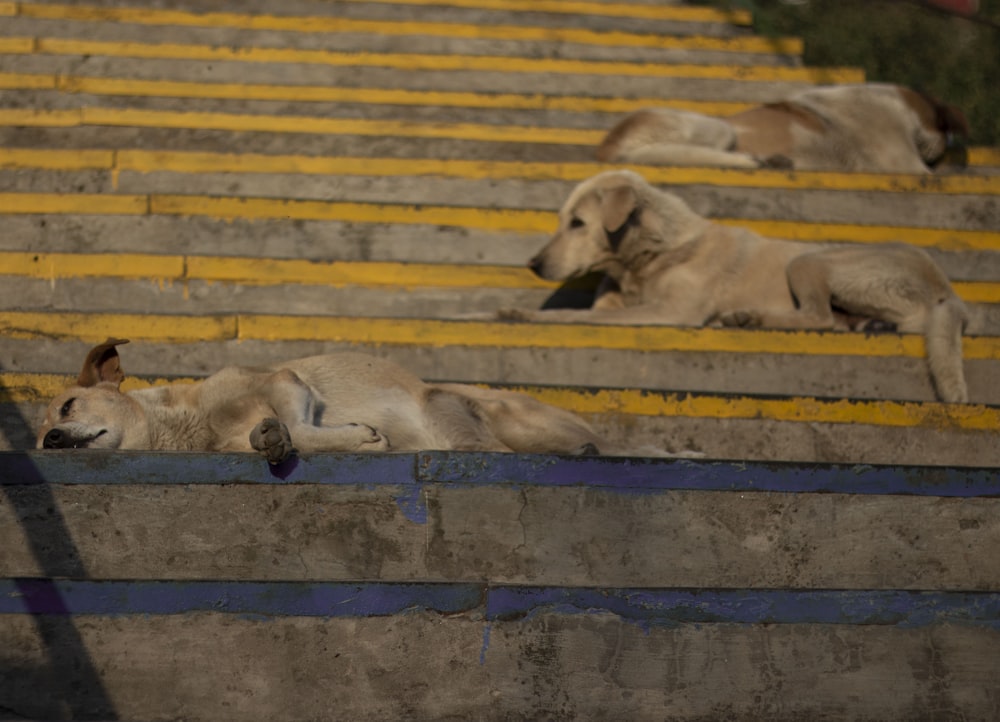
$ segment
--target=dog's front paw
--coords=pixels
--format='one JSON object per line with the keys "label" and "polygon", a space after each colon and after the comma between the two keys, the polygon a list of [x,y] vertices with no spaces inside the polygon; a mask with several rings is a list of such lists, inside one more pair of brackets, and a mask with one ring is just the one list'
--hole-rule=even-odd
{"label": "dog's front paw", "polygon": [[753,311],[739,310],[720,314],[719,320],[723,326],[730,327],[757,327],[761,326],[761,316]]}
{"label": "dog's front paw", "polygon": [[272,464],[277,464],[288,458],[294,450],[288,428],[278,419],[271,416],[262,420],[250,433],[250,441],[252,448],[260,453]]}
{"label": "dog's front paw", "polygon": [[390,447],[389,439],[378,432],[376,429],[365,424],[355,423],[350,423],[345,427],[354,445],[354,450],[366,452],[388,451]]}
{"label": "dog's front paw", "polygon": [[509,308],[498,310],[495,315],[496,320],[503,321],[530,321],[534,319],[535,312],[527,309]]}

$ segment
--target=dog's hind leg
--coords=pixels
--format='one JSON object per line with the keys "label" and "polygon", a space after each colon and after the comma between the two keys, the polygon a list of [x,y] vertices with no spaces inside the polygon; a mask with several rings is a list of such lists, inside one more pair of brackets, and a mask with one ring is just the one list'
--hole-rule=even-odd
{"label": "dog's hind leg", "polygon": [[569,411],[543,403],[527,395],[501,389],[488,389],[458,384],[442,384],[438,388],[446,388],[455,394],[474,402],[478,413],[494,436],[509,450],[525,453],[545,453],[577,455],[618,454],[624,453],[614,448],[597,434],[585,421]]}
{"label": "dog's hind leg", "polygon": [[962,338],[968,315],[964,304],[956,295],[952,294],[935,300],[929,308],[911,316],[899,325],[900,332],[924,333],[925,337],[927,359],[932,379],[938,398],[947,403],[964,403],[968,401],[968,392],[964,374]]}
{"label": "dog's hind leg", "polygon": [[727,326],[756,326],[779,329],[810,329],[825,330],[842,329],[846,326],[834,311],[832,302],[833,294],[828,262],[821,253],[808,253],[791,259],[786,269],[786,278],[789,290],[797,306],[788,310],[766,309],[740,309],[720,314],[720,321]]}
{"label": "dog's hind leg", "polygon": [[365,424],[350,423],[333,426],[321,426],[316,423],[317,412],[316,399],[311,389],[290,369],[282,369],[264,377],[256,387],[261,398],[274,412],[274,417],[265,417],[250,433],[250,445],[274,464],[288,457],[293,449],[304,453],[332,452],[387,451],[391,442],[375,429]]}

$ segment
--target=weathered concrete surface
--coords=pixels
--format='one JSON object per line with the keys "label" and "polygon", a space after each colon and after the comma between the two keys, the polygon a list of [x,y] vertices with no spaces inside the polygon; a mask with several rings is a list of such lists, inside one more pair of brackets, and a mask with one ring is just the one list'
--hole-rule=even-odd
{"label": "weathered concrete surface", "polygon": [[[232,340],[209,342],[133,342],[124,363],[128,373],[146,376],[173,374],[203,376],[229,365],[264,365],[301,357],[350,350],[390,358],[422,378],[472,382],[570,385],[755,394],[933,401],[934,395],[925,360],[917,357],[808,356],[786,353],[675,351],[653,352],[590,348],[472,346],[321,341],[278,341]],[[0,367],[7,371],[78,374],[80,364],[93,344],[69,338],[55,341],[37,334],[31,340],[0,339]],[[995,361],[966,358],[964,365],[971,398],[975,403],[1000,404]],[[511,333],[516,333],[517,325],[511,324]]]}
{"label": "weathered concrete surface", "polygon": [[[397,617],[360,619],[283,618],[259,620],[209,613],[154,617],[82,617],[75,621],[89,660],[56,633],[51,647],[41,643],[35,624],[50,630],[64,620],[6,616],[0,622],[0,658],[5,669],[0,688],[8,711],[31,718],[61,718],[73,707],[98,718],[222,720],[381,719],[707,719],[832,720],[855,719],[930,719],[944,716],[987,721],[1000,713],[994,677],[1000,640],[995,630],[950,624],[913,629],[846,625],[694,625],[646,630],[608,615],[541,613],[525,621],[485,623],[468,615],[445,617],[422,611]],[[75,685],[83,659],[101,670],[105,699],[94,688]]]}
{"label": "weathered concrete surface", "polygon": [[[542,181],[523,179],[495,179],[445,178],[428,175],[377,176],[246,173],[197,173],[110,171],[55,171],[40,169],[0,170],[0,191],[47,193],[92,193],[225,195],[231,197],[288,198],[346,202],[441,205],[444,198],[455,208],[503,208],[551,211],[556,226],[555,214],[578,183],[569,181]],[[688,185],[662,186],[677,195],[703,216],[720,218],[893,226],[923,228],[951,228],[963,231],[996,231],[1000,226],[1000,195],[986,195],[880,192],[864,191],[748,188]],[[903,230],[899,240],[907,240]]]}
{"label": "weathered concrete surface", "polygon": [[[226,46],[291,47],[299,49],[351,52],[414,53],[499,56],[550,57],[580,60],[662,63],[755,65],[787,67],[798,67],[803,65],[799,56],[778,53],[718,50],[698,48],[656,47],[639,48],[622,45],[583,44],[576,42],[542,42],[512,39],[465,38],[424,35],[395,35],[372,33],[299,33],[276,29],[258,30],[230,28],[178,27],[163,26],[156,29],[156,36],[162,43],[203,44]],[[53,36],[124,42],[148,42],[150,30],[149,26],[117,23],[76,22],[15,17],[5,19],[0,35],[21,36]],[[310,2],[312,8],[323,7]]]}
{"label": "weathered concrete surface", "polygon": [[[394,485],[381,478],[372,487],[294,483],[295,473],[284,483],[269,485],[175,483],[163,485],[136,484],[7,486],[0,497],[1,577],[69,576],[82,567],[94,579],[273,580],[485,581],[528,585],[785,589],[929,589],[994,590],[1000,588],[1000,561],[993,555],[976,552],[1000,544],[1000,499],[878,495],[616,489],[588,485],[563,487],[473,480],[465,484]],[[75,541],[74,554],[67,556],[59,533]]]}
{"label": "weathered concrete surface", "polygon": [[[430,90],[551,95],[555,97],[571,96],[608,98],[614,101],[621,98],[654,98],[666,101],[679,99],[757,103],[780,98],[815,85],[807,81],[750,81],[734,78],[639,77],[577,74],[572,75],[545,73],[505,73],[501,65],[495,72],[422,70],[418,73],[381,68],[361,67],[326,67],[314,64],[283,63],[279,64],[216,61],[127,59],[93,56],[29,55],[0,57],[0,72],[104,78],[122,78],[163,81],[276,85],[293,89],[300,86],[371,88],[404,88],[410,91]],[[155,90],[135,95],[156,95]],[[179,100],[175,105],[182,108],[186,101]]]}
{"label": "weathered concrete surface", "polygon": [[[509,10],[461,4],[422,4],[404,14],[390,2],[354,2],[316,3],[308,0],[295,0],[277,5],[266,0],[249,1],[221,11],[243,15],[249,14],[281,17],[326,18],[344,18],[372,20],[487,25],[506,24],[520,26],[567,28],[586,28],[603,32],[615,31],[644,34],[682,35],[704,35],[712,37],[732,37],[748,34],[748,29],[728,22],[701,20],[671,20],[668,13],[660,18],[635,17],[597,10],[591,13],[575,12],[546,12],[523,6],[519,9]],[[195,13],[221,12],[218,3],[211,0],[186,0],[182,2],[147,2],[143,7]],[[115,0],[88,0],[85,5],[93,7],[135,7],[134,3]],[[49,20],[50,24],[71,24],[65,20]],[[265,27],[277,24],[264,22]]]}
{"label": "weathered concrete surface", "polygon": [[[73,312],[116,312],[126,309],[135,313],[178,314],[249,313],[319,315],[326,313],[343,316],[460,319],[465,314],[475,312],[489,313],[512,308],[541,308],[554,293],[546,289],[450,288],[431,286],[408,288],[350,285],[343,287],[301,284],[262,285],[212,281],[155,279],[137,281],[100,278],[76,279],[41,279],[6,276],[0,289],[0,304],[25,310],[41,310]],[[1000,304],[970,304],[967,334],[1000,336]],[[593,295],[581,290],[560,294],[576,306],[588,306]]]}
{"label": "weathered concrete surface", "polygon": [[[841,423],[770,418],[718,418],[710,416],[650,416],[617,411],[596,414],[581,413],[605,438],[620,445],[656,448],[675,453],[689,451],[704,453],[707,458],[771,462],[775,460],[828,463],[889,464],[904,460],[910,464],[959,466],[1000,467],[1000,447],[995,443],[997,431],[964,429],[944,422],[928,422],[921,426],[885,426],[877,421]],[[34,447],[45,403],[0,403],[0,450],[26,450]]]}
{"label": "weathered concrete surface", "polygon": [[[0,238],[0,250],[52,252],[132,252],[248,256],[324,260],[486,264],[524,266],[547,242],[548,234],[476,230],[462,227],[303,220],[225,220],[206,217],[38,215],[16,215],[3,218],[6,231]],[[989,250],[938,251],[932,248],[927,250],[953,280],[993,281],[1000,277],[1000,253]],[[553,231],[557,221],[553,212]]]}

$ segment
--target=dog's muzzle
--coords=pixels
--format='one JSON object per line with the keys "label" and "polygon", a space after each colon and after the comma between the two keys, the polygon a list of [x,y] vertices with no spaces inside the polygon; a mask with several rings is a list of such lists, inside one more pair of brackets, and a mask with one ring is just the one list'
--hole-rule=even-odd
{"label": "dog's muzzle", "polygon": [[90,442],[105,433],[103,430],[92,437],[76,437],[62,429],[58,428],[53,428],[43,436],[42,449],[54,449],[79,448],[88,446]]}

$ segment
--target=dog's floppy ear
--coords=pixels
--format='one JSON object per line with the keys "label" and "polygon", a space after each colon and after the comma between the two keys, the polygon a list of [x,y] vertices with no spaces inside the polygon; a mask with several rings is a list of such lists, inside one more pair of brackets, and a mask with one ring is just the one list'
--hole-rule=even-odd
{"label": "dog's floppy ear", "polygon": [[113,382],[119,384],[124,378],[124,374],[121,368],[119,356],[115,347],[119,345],[126,344],[129,340],[109,338],[108,340],[92,349],[87,356],[77,381],[77,385],[83,387],[93,386],[101,382]]}
{"label": "dog's floppy ear", "polygon": [[624,184],[603,190],[601,194],[601,214],[603,227],[609,233],[613,233],[621,229],[638,206],[638,197],[631,185]]}

